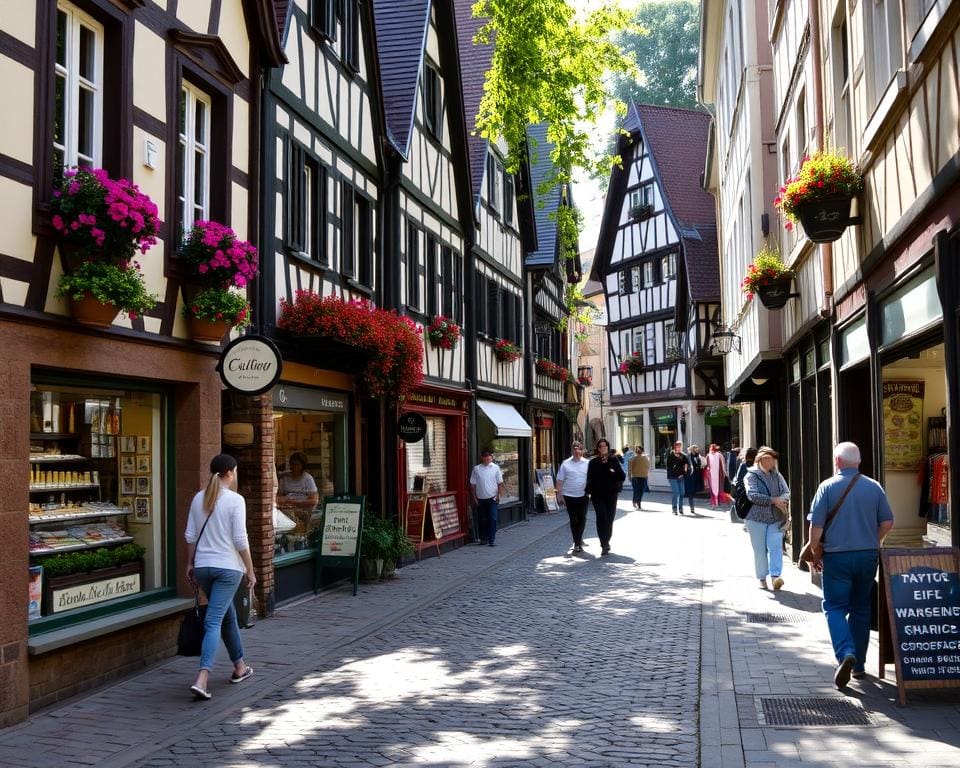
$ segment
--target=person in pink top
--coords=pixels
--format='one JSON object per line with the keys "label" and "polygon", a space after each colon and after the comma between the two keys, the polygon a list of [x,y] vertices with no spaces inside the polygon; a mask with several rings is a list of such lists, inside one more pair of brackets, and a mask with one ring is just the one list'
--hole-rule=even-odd
{"label": "person in pink top", "polygon": [[718,506],[719,502],[719,496],[723,490],[725,473],[724,462],[724,457],[716,444],[711,444],[709,450],[707,457],[707,475],[711,496],[711,506]]}

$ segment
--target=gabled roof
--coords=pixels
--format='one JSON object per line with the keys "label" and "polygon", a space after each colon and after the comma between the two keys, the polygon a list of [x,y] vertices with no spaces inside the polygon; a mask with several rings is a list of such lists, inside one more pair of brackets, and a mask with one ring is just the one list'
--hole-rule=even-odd
{"label": "gabled roof", "polygon": [[288,13],[290,4],[290,0],[273,0],[274,14],[278,35],[281,45],[284,39],[288,17]]}
{"label": "gabled roof", "polygon": [[699,239],[688,237],[683,238],[683,267],[685,271],[689,294],[692,301],[697,302],[720,301],[721,297],[719,254],[717,238],[717,229],[715,225],[698,227]]}
{"label": "gabled roof", "polygon": [[716,225],[716,200],[703,189],[700,182],[705,163],[711,115],[700,111],[660,106],[633,104],[645,144],[657,169],[664,196],[680,229],[695,229],[700,225]]}
{"label": "gabled roof", "polygon": [[529,141],[528,151],[537,243],[537,250],[528,253],[525,260],[525,267],[545,267],[555,265],[557,257],[557,225],[555,214],[561,203],[561,187],[555,183],[544,195],[539,188],[543,182],[550,178],[553,172],[553,166],[550,156],[552,146],[547,140],[547,128],[545,123],[528,126],[527,133]]}
{"label": "gabled roof", "polygon": [[476,129],[476,119],[483,94],[485,76],[491,65],[493,54],[493,44],[478,45],[473,43],[473,39],[478,30],[486,23],[486,19],[474,17],[471,10],[476,0],[455,0],[455,10],[457,22],[463,99],[474,196],[480,195],[484,174],[487,140],[474,134]]}
{"label": "gabled roof", "polygon": [[377,47],[380,66],[383,105],[386,121],[387,139],[406,160],[409,154],[409,146],[414,120],[419,77],[424,51],[430,16],[431,0],[374,0]]}

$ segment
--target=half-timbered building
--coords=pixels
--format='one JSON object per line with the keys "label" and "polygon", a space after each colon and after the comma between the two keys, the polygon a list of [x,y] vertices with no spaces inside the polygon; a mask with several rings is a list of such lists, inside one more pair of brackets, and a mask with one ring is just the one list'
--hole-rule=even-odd
{"label": "half-timbered building", "polygon": [[[454,9],[451,0],[375,0],[377,46],[385,117],[385,182],[382,190],[385,306],[397,309],[424,330],[440,315],[462,324],[465,318],[466,296],[464,260],[470,252],[470,239],[475,223]],[[431,509],[456,509],[458,524],[449,534],[428,530],[427,539],[437,532],[445,544],[463,541],[468,523],[467,463],[468,421],[472,400],[466,369],[467,344],[459,343],[452,350],[424,341],[424,385],[409,397],[402,408],[416,411],[427,419],[427,435],[421,442],[407,443],[399,453],[389,457],[401,510],[406,506],[411,492],[425,492]]]}
{"label": "half-timbered building", "polygon": [[[707,262],[716,254],[714,201],[700,186],[710,116],[697,111],[633,104],[623,125],[628,135],[620,139],[621,168],[613,169],[591,276],[604,284],[608,318],[608,357],[610,410],[618,422],[617,446],[636,435],[639,427],[642,442],[654,459],[650,482],[665,481],[664,458],[674,442],[726,441],[729,437],[729,425],[705,425],[700,407],[723,400],[722,377],[709,352],[711,331],[719,310],[718,271]],[[629,361],[635,367],[621,372],[620,366]]]}
{"label": "half-timbered building", "polygon": [[[7,543],[2,569],[4,583],[17,586],[30,573],[30,603],[11,599],[0,612],[4,696],[0,702],[0,723],[23,718],[27,712],[169,654],[190,589],[185,579],[187,551],[182,536],[191,497],[206,481],[208,460],[220,451],[221,388],[215,368],[217,348],[191,340],[182,313],[185,289],[176,254],[183,234],[196,220],[215,220],[233,228],[241,238],[256,241],[259,71],[282,61],[272,3],[253,0],[196,0],[158,4],[128,0],[32,0],[4,6],[0,43],[0,81],[8,111],[0,136],[0,333],[5,353],[0,430],[10,437],[0,448],[7,483],[0,497],[0,535]],[[160,299],[152,310],[94,327],[72,321],[67,300],[56,295],[60,275],[78,265],[59,243],[49,203],[63,167],[103,168],[112,179],[129,178],[156,204],[162,223],[157,244],[139,258],[148,290]],[[87,577],[75,555],[88,549],[112,568]],[[251,537],[256,567],[263,568],[263,542]]]}
{"label": "half-timbered building", "polygon": [[527,312],[531,320],[528,326],[528,418],[533,428],[533,468],[545,471],[556,467],[568,455],[571,427],[577,423],[572,409],[567,417],[567,408],[579,409],[578,389],[570,373],[570,338],[573,331],[567,324],[566,286],[580,282],[582,275],[578,245],[573,243],[564,248],[559,235],[558,210],[575,207],[569,184],[556,183],[545,124],[530,126],[527,131],[531,184],[536,232],[536,250],[527,253],[525,259]]}
{"label": "half-timbered building", "polygon": [[530,459],[532,430],[521,414],[525,409],[528,372],[522,357],[512,361],[498,357],[496,346],[502,339],[522,348],[526,318],[524,303],[524,254],[536,246],[527,166],[518,176],[504,171],[505,143],[491,142],[476,134],[476,122],[486,73],[490,65],[493,46],[474,44],[472,40],[484,21],[472,15],[473,0],[456,0],[462,83],[471,173],[474,226],[470,239],[472,250],[467,254],[466,269],[473,299],[465,318],[466,330],[467,377],[472,380],[476,395],[469,446],[471,464],[482,450],[490,450],[503,472],[507,494],[500,499],[500,525],[522,520],[532,501]]}
{"label": "half-timbered building", "polygon": [[[281,300],[294,301],[300,290],[348,301],[361,298],[379,305],[383,302],[381,247],[382,126],[372,3],[353,0],[287,0],[275,3],[287,63],[266,73],[263,92],[262,185],[262,267],[260,320],[263,331],[275,338],[285,360],[282,379],[269,395],[268,413],[273,427],[273,440],[250,447],[265,467],[275,467],[281,485],[292,454],[307,458],[306,472],[314,478],[318,499],[331,494],[362,493],[372,514],[385,510],[379,460],[369,461],[382,453],[383,403],[358,397],[355,374],[363,362],[355,351],[333,346],[331,340],[295,338],[275,331]],[[312,531],[319,518],[305,505],[287,498],[281,487],[278,526],[274,532],[273,579],[267,590],[270,606],[314,589],[334,576],[316,567]]]}

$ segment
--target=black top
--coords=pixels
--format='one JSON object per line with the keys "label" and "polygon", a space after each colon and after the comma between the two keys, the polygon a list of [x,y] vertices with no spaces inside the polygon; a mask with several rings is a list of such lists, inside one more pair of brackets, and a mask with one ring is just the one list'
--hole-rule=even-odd
{"label": "black top", "polygon": [[667,455],[666,459],[667,479],[676,479],[684,477],[687,473],[687,470],[690,465],[690,461],[687,455],[683,453],[676,454],[671,450]]}
{"label": "black top", "polygon": [[625,481],[625,474],[619,460],[611,455],[606,462],[598,456],[590,460],[587,470],[587,494],[603,498],[615,498],[619,492],[619,486]]}

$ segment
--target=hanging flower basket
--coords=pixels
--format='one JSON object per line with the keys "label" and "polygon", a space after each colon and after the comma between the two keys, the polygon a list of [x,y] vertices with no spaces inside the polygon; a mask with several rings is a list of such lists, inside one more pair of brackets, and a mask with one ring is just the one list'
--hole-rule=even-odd
{"label": "hanging flower basket", "polygon": [[774,205],[781,210],[787,220],[786,227],[791,230],[793,223],[799,221],[809,239],[821,243],[832,242],[840,238],[847,226],[859,223],[859,219],[850,219],[850,203],[863,189],[862,175],[851,160],[845,156],[828,150],[822,150],[804,159],[797,176],[790,179],[780,188],[779,195],[774,201]]}
{"label": "hanging flower basket", "polygon": [[643,358],[640,352],[634,352],[622,361],[618,367],[619,373],[623,375],[638,375],[643,373],[645,367]]}
{"label": "hanging flower basket", "polygon": [[[136,262],[117,264],[106,261],[89,260],[80,263],[73,271],[60,276],[56,296],[69,298],[73,318],[79,322],[99,327],[109,326],[120,311],[124,311],[132,319],[152,308],[156,302],[156,298],[147,292],[142,275]],[[106,317],[110,311],[112,316]]]}
{"label": "hanging flower basket", "polygon": [[442,349],[449,350],[455,349],[461,337],[461,328],[450,319],[441,315],[436,315],[432,320],[427,330],[427,336],[432,346]]}
{"label": "hanging flower basket", "polygon": [[523,355],[522,348],[510,341],[505,339],[501,339],[496,342],[494,349],[495,356],[499,362],[506,363],[510,363],[520,358]]}
{"label": "hanging flower basket", "polygon": [[183,314],[190,323],[191,335],[194,340],[209,343],[219,343],[232,326],[241,329],[250,323],[250,305],[245,296],[225,288],[212,288],[200,292],[184,307]]}
{"label": "hanging flower basket", "polygon": [[592,376],[579,376],[576,381],[581,385],[585,387],[592,385]]}
{"label": "hanging flower basket", "polygon": [[545,358],[538,358],[536,362],[536,368],[537,372],[557,381],[564,382],[571,378],[569,370]]}
{"label": "hanging flower basket", "polygon": [[741,283],[741,290],[749,302],[755,295],[759,297],[762,304],[769,309],[778,309],[783,307],[791,296],[791,287],[793,272],[783,263],[777,250],[765,246],[756,255],[747,269],[747,273]]}
{"label": "hanging flower basket", "polygon": [[364,353],[365,366],[359,373],[361,392],[369,398],[389,397],[402,401],[423,379],[423,346],[420,329],[408,318],[402,317],[393,312],[380,309],[368,300],[345,300],[336,296],[322,297],[311,291],[299,290],[292,302],[284,298],[280,302],[280,316],[277,323],[279,329],[294,336],[325,337]]}
{"label": "hanging flower basket", "polygon": [[642,221],[651,217],[653,213],[653,206],[650,204],[639,204],[632,206],[629,210],[630,218],[635,221]]}

